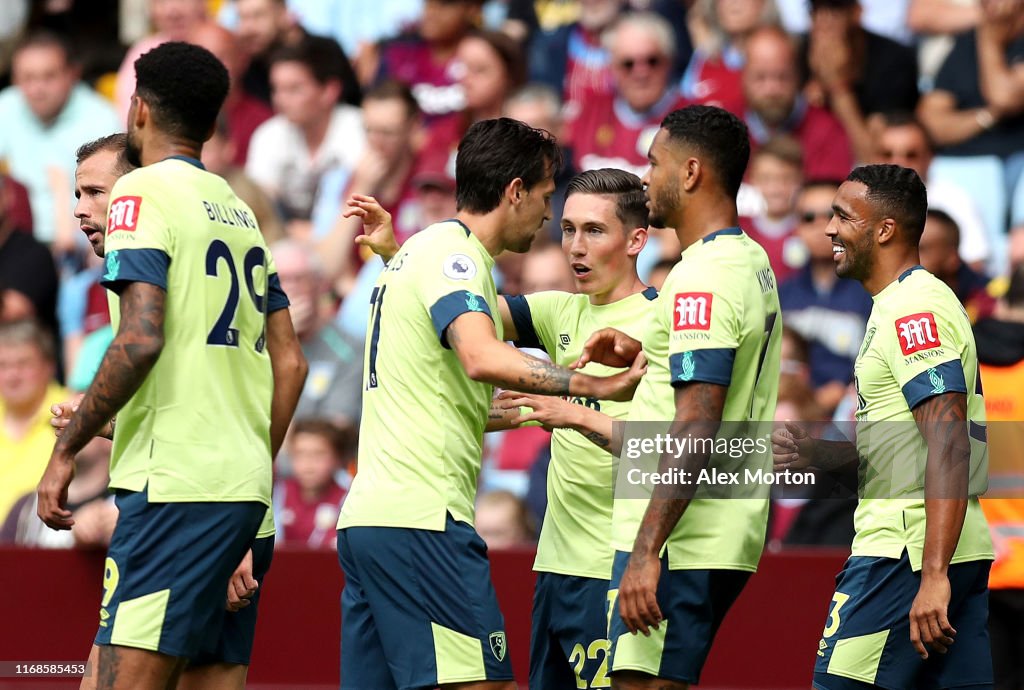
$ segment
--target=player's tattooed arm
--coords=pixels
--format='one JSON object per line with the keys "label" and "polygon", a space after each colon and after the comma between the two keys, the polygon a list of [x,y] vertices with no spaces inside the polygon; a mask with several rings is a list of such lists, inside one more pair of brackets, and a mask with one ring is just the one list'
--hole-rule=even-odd
{"label": "player's tattooed arm", "polygon": [[572,429],[577,431],[596,446],[617,455],[621,449],[621,428],[615,424],[614,419],[603,413],[586,406],[570,402],[560,397],[525,393],[520,391],[503,391],[492,403],[492,411],[496,405],[513,415],[513,425],[518,425],[531,422],[539,422],[545,429]]}
{"label": "player's tattooed arm", "polygon": [[564,367],[528,355],[498,339],[491,316],[481,312],[465,312],[454,319],[445,330],[448,345],[455,351],[465,371],[471,379],[503,388],[545,395],[575,395],[606,400],[629,400],[646,368],[646,361],[641,354],[627,371],[607,377],[596,377],[572,371]]}
{"label": "player's tattooed arm", "polygon": [[132,282],[125,287],[120,296],[121,319],[118,331],[105,354],[95,378],[80,403],[77,411],[57,442],[57,448],[72,455],[81,450],[97,432],[103,428],[135,393],[160,356],[164,342],[164,324],[166,292],[162,288],[143,282]]}
{"label": "player's tattooed arm", "polygon": [[515,420],[519,415],[518,408],[504,408],[498,400],[492,400],[485,429],[486,432],[501,431],[516,428],[518,425]]}
{"label": "player's tattooed arm", "polygon": [[[618,595],[620,615],[628,630],[649,635],[649,627],[658,627],[662,618],[656,595],[661,572],[660,552],[672,531],[684,513],[693,497],[697,482],[691,478],[690,483],[656,484],[636,536],[629,562],[621,580]],[[693,382],[675,390],[676,416],[671,428],[671,437],[714,438],[720,426],[728,387],[704,382]],[[659,460],[658,473],[673,470],[689,473],[676,475],[683,477],[697,477],[700,470],[708,466],[710,458],[710,443],[689,443],[678,453],[664,453]]]}
{"label": "player's tattooed arm", "polygon": [[927,444],[927,457],[925,469],[925,536],[922,559],[921,583],[910,612],[910,635],[912,644],[923,658],[927,658],[929,647],[942,653],[952,644],[955,633],[947,618],[950,593],[947,570],[956,548],[965,520],[968,504],[971,448],[968,427],[966,394],[959,392],[948,392],[928,398],[912,410],[918,427]]}

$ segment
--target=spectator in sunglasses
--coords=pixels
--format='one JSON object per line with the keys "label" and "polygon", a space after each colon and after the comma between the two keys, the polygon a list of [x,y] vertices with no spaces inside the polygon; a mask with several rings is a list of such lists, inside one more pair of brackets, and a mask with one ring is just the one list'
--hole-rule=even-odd
{"label": "spectator in sunglasses", "polygon": [[626,170],[642,176],[648,167],[647,151],[665,116],[686,104],[676,86],[670,85],[671,67],[674,59],[675,43],[672,28],[666,20],[653,12],[639,12],[622,15],[604,34],[603,42],[610,55],[613,80],[613,93],[601,96],[595,95],[568,125],[568,140],[573,149],[575,166],[581,171],[608,167]]}
{"label": "spectator in sunglasses", "polygon": [[815,402],[830,416],[844,394],[853,374],[853,364],[864,336],[866,322],[872,308],[872,300],[859,282],[837,278],[831,240],[825,233],[833,214],[832,203],[840,182],[829,180],[813,180],[804,184],[797,198],[796,213],[798,220],[796,235],[806,247],[806,263],[801,270],[780,284],[779,293],[785,327],[798,334],[808,342],[811,383],[815,391]]}

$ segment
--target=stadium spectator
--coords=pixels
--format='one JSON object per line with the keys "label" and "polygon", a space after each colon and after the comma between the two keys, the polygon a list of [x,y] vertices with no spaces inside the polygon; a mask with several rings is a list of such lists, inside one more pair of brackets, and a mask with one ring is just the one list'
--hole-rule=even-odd
{"label": "stadium spectator", "polygon": [[[550,132],[562,144],[565,140],[565,127],[560,96],[550,87],[540,83],[527,85],[506,99],[504,116],[524,122],[532,127]],[[563,145],[562,150],[562,166],[555,176],[556,187],[552,197],[552,218],[547,225],[549,237],[555,241],[560,241],[561,231],[558,220],[562,215],[568,183],[577,172],[573,166],[572,151]]]}
{"label": "stadium spectator", "polygon": [[835,116],[819,106],[809,104],[799,92],[799,73],[796,50],[791,40],[780,28],[767,27],[756,30],[747,41],[747,61],[743,69],[743,86],[746,105],[745,119],[750,131],[753,150],[778,134],[789,134],[799,141],[803,151],[804,179],[842,179],[852,167],[853,159],[847,134]]}
{"label": "stadium spectator", "polygon": [[6,218],[0,217],[0,295],[3,299],[0,308],[0,322],[31,318],[37,318],[52,335],[57,333],[56,307],[59,284],[58,275],[53,256],[46,246],[27,233],[17,231],[12,223],[7,222]]}
{"label": "stadium spectator", "polygon": [[837,277],[831,239],[824,233],[833,215],[832,200],[839,186],[839,182],[811,180],[803,185],[797,200],[797,214],[799,222],[796,233],[807,249],[807,263],[802,269],[780,284],[779,295],[785,326],[795,331],[808,342],[811,382],[815,392],[815,400],[825,413],[830,415],[843,396],[853,376],[853,365],[864,336],[866,322],[872,307],[871,298],[857,282]]}
{"label": "stadium spectator", "polygon": [[873,159],[875,149],[868,119],[874,114],[897,110],[913,110],[918,99],[916,53],[913,48],[868,30],[861,25],[862,6],[859,0],[811,0],[811,25],[805,58],[811,81],[806,88],[809,99],[819,105],[827,105],[842,124],[851,142],[856,160],[869,161]]}
{"label": "stadium spectator", "polygon": [[590,98],[611,95],[613,87],[610,55],[602,39],[603,34],[622,11],[626,4],[625,0],[580,0],[578,20],[535,35],[529,50],[529,77],[531,82],[546,84],[558,93],[566,105],[567,114],[571,119],[579,114],[584,104],[590,104]]}
{"label": "stadium spectator", "polygon": [[1024,73],[1024,38],[1021,34],[1023,14],[1018,2],[982,2],[982,21],[975,30],[959,35],[936,77],[934,90],[922,97],[917,114],[939,150],[929,174],[931,180],[948,179],[961,186],[972,196],[984,218],[989,241],[990,256],[988,265],[997,273],[1005,272],[1007,212],[1011,211],[1012,221],[1024,219],[1024,195],[1010,208],[1013,191],[1024,164],[1024,91],[1020,87]]}
{"label": "stadium spectator", "polygon": [[918,61],[919,83],[923,93],[932,90],[935,76],[953,46],[954,36],[974,29],[981,20],[981,0],[910,0],[905,26],[918,37]]}
{"label": "stadium spectator", "polygon": [[319,41],[306,41],[300,44],[279,49],[271,59],[271,78],[276,115],[258,128],[253,136],[245,170],[280,207],[290,235],[303,239],[311,232],[310,219],[321,177],[326,171],[339,166],[355,166],[364,149],[365,141],[360,111],[355,107],[338,103],[342,85],[337,54],[340,50],[337,46]]}
{"label": "stadium spectator", "polygon": [[0,219],[0,225],[5,226],[9,223],[14,229],[31,234],[33,230],[33,222],[29,194],[27,189],[4,170],[0,169]]}
{"label": "stadium spectator", "polygon": [[1024,687],[1024,667],[1020,664],[1021,642],[1024,638],[1024,506],[1024,467],[1021,462],[1021,449],[1024,445],[1024,433],[1020,422],[1024,417],[1024,398],[1020,395],[1024,385],[1024,269],[1018,268],[1013,273],[1007,293],[998,303],[993,317],[976,323],[974,330],[977,345],[980,374],[984,385],[990,462],[989,497],[980,500],[991,528],[996,557],[990,575],[989,622],[996,689],[1001,690],[1019,690]]}
{"label": "stadium spectator", "polygon": [[742,116],[744,105],[741,74],[745,59],[745,40],[756,27],[777,24],[778,16],[774,0],[698,0],[691,11],[691,32],[700,36],[681,83],[681,93],[689,102],[715,105]]}
{"label": "stadium spectator", "polygon": [[764,201],[763,213],[752,216],[741,216],[739,222],[742,229],[765,249],[777,280],[784,281],[800,266],[803,255],[795,245],[800,242],[793,238],[798,223],[796,215],[796,199],[802,184],[803,155],[799,143],[791,137],[783,135],[769,140],[753,154],[749,167],[749,185],[755,189]]}
{"label": "stadium spectator", "polygon": [[489,550],[497,550],[532,547],[536,542],[536,530],[532,517],[523,500],[507,490],[496,490],[482,494],[477,500],[474,525]]}
{"label": "stadium spectator", "polygon": [[605,33],[603,39],[610,55],[614,89],[608,93],[591,95],[582,109],[567,125],[567,142],[573,151],[575,168],[581,171],[610,167],[631,171],[640,176],[648,167],[647,152],[664,116],[685,104],[676,85],[670,83],[672,59],[675,53],[675,44],[671,26],[658,14],[643,12],[623,15]]}
{"label": "stadium spectator", "polygon": [[876,152],[873,162],[895,164],[915,170],[927,186],[929,209],[945,211],[960,227],[960,245],[959,250],[961,258],[977,270],[984,271],[988,253],[988,239],[983,220],[975,202],[963,187],[948,178],[931,179],[928,173],[935,155],[928,132],[909,112],[893,112],[881,116],[879,120],[880,128],[876,133]]}
{"label": "stadium spectator", "polygon": [[339,426],[325,419],[298,419],[294,424],[288,439],[288,455],[292,476],[276,481],[274,489],[275,523],[277,527],[275,548],[284,544],[319,549],[334,549],[336,540],[336,525],[341,504],[347,492],[335,479],[336,474],[348,471],[355,460],[357,445],[356,428],[350,424]]}
{"label": "stadium spectator", "polygon": [[[369,91],[363,100],[363,121],[368,147],[354,168],[342,167],[326,172],[321,182],[321,193],[313,213],[314,239],[320,242],[318,252],[328,279],[342,295],[347,295],[363,262],[352,239],[361,232],[362,223],[358,218],[343,218],[340,213],[344,200],[354,194],[373,196],[392,215],[397,242],[402,243],[423,227],[418,190],[415,179],[425,161],[416,151],[423,142],[422,120],[418,105],[409,88],[401,82],[392,80],[383,82]],[[440,165],[448,164],[445,153]]]}
{"label": "stadium spectator", "polygon": [[231,84],[228,96],[221,111],[228,123],[228,130],[235,148],[234,164],[245,165],[249,145],[252,135],[258,126],[273,116],[273,112],[268,104],[248,94],[242,86],[241,79],[247,59],[242,53],[236,36],[218,24],[211,22],[204,22],[196,27],[189,36],[189,42],[204,47],[212,53],[228,68]]}
{"label": "stadium spectator", "polygon": [[115,88],[115,101],[118,118],[122,122],[127,115],[135,85],[135,77],[134,62],[144,53],[167,41],[186,41],[197,26],[207,20],[207,3],[203,0],[148,0],[148,16],[154,30],[152,34],[145,36],[134,43],[128,50],[117,73]]}
{"label": "stadium spectator", "polygon": [[565,256],[559,246],[551,244],[533,249],[525,255],[525,260],[522,267],[521,282],[521,290],[510,291],[510,294],[529,293],[551,290],[556,290],[564,292],[577,292],[572,272]]}
{"label": "stadium spectator", "polygon": [[525,82],[525,65],[520,47],[514,40],[497,31],[480,30],[467,35],[458,45],[453,68],[464,96],[464,107],[462,111],[435,120],[429,125],[425,143],[437,157],[448,156],[450,168],[454,169],[455,152],[459,141],[470,125],[481,120],[501,117],[507,99]]}
{"label": "stadium spectator", "polygon": [[230,124],[222,111],[211,138],[204,144],[201,159],[207,170],[224,178],[235,193],[252,210],[265,241],[269,245],[285,237],[285,232],[280,215],[274,203],[261,187],[246,174],[244,168],[236,164],[236,157],[237,146],[231,134]]}
{"label": "stadium spectator", "polygon": [[394,78],[410,86],[428,123],[433,124],[437,119],[458,114],[466,105],[463,87],[459,82],[455,65],[457,48],[464,37],[481,22],[480,8],[484,0],[425,0],[421,20],[417,32],[382,43],[379,49],[379,66],[376,79]]}
{"label": "stadium spectator", "polygon": [[653,265],[645,282],[656,289],[660,291],[668,275],[679,259],[660,259]]}
{"label": "stadium spectator", "polygon": [[309,372],[296,409],[296,419],[321,418],[336,423],[358,424],[360,416],[362,386],[360,382],[363,362],[362,343],[342,332],[325,311],[323,299],[326,293],[326,280],[317,257],[305,246],[293,240],[286,239],[274,244],[271,248],[281,285],[291,302],[290,311],[294,327],[309,365]]}
{"label": "stadium spectator", "polygon": [[[296,45],[306,41],[335,43],[332,38],[310,34],[301,22],[301,15],[296,19],[294,10],[290,11],[286,0],[236,0],[238,22],[235,29],[240,47],[249,58],[240,82],[247,93],[270,105],[272,101],[270,78],[270,60],[274,52],[281,47]],[[334,59],[339,61],[338,68],[342,83],[341,101],[350,105],[359,105],[361,98],[361,88],[347,50],[337,51],[335,46],[328,46],[328,50],[333,49]],[[319,29],[314,27],[314,33]]]}
{"label": "stadium spectator", "polygon": [[0,323],[0,420],[0,457],[4,458],[0,466],[0,520],[6,517],[16,501],[25,494],[33,490],[43,472],[53,444],[53,433],[49,424],[50,406],[69,398],[68,392],[56,382],[56,352],[52,338],[33,320]]}
{"label": "stadium spectator", "polygon": [[49,529],[37,516],[37,496],[34,490],[21,497],[14,505],[0,528],[0,543],[24,546],[55,548],[105,548],[109,545],[117,517],[117,509],[107,488],[111,441],[101,438],[94,438],[75,458],[76,473],[68,489],[68,507],[76,522],[70,531],[57,531]]}
{"label": "stadium spectator", "polygon": [[919,243],[919,253],[922,266],[945,283],[955,294],[967,311],[972,323],[991,314],[995,306],[994,300],[988,293],[989,278],[973,270],[961,257],[958,250],[960,242],[960,230],[955,221],[943,211],[929,209],[924,230]]}
{"label": "stadium spectator", "polygon": [[75,252],[77,236],[71,222],[73,178],[70,160],[79,143],[124,128],[116,120],[113,110],[101,97],[79,81],[79,70],[66,40],[55,34],[38,32],[26,36],[15,48],[12,73],[13,85],[0,92],[0,122],[5,123],[0,135],[0,159],[7,159],[12,175],[25,185],[30,193],[34,236],[58,253]]}

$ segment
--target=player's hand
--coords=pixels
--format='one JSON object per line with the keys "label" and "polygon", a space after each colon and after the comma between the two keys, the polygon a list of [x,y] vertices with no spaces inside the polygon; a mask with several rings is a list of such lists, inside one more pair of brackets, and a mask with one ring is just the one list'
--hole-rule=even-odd
{"label": "player's hand", "polygon": [[354,193],[346,202],[346,207],[341,215],[345,218],[359,217],[362,221],[364,234],[355,237],[355,243],[367,247],[388,262],[398,251],[399,247],[395,238],[391,214],[384,209],[374,197]]}
{"label": "player's hand", "polygon": [[591,361],[603,364],[610,367],[621,368],[629,367],[636,360],[637,356],[642,350],[642,343],[613,328],[605,328],[594,333],[585,343],[582,354],[577,361],[569,366],[570,369],[580,369]]}
{"label": "player's hand", "polygon": [[543,428],[549,431],[558,428],[572,428],[576,425],[580,406],[572,403],[560,397],[531,394],[512,391],[504,391],[495,399],[497,405],[502,409],[531,408],[531,411],[521,414],[511,421],[512,425],[520,425],[527,422],[536,421],[540,422]]}
{"label": "player's hand", "polygon": [[602,400],[607,400],[624,402],[632,399],[637,386],[647,370],[647,360],[645,355],[641,350],[626,371],[604,378],[598,378],[598,388],[597,395],[592,396]]}
{"label": "player's hand", "polygon": [[84,395],[85,394],[81,394],[74,399],[55,404],[51,406],[51,412],[54,416],[50,419],[50,423],[54,430],[55,436],[59,438],[70,422],[72,416],[77,410]]}
{"label": "player's hand", "polygon": [[227,598],[226,609],[233,612],[241,610],[251,604],[251,598],[255,593],[259,586],[252,573],[253,569],[253,559],[252,550],[249,549],[230,578],[227,587]]}
{"label": "player's hand", "polygon": [[74,457],[63,450],[59,443],[55,447],[37,489],[37,514],[48,527],[55,530],[69,530],[75,523],[71,511],[67,509],[67,500],[68,488],[74,475]]}
{"label": "player's hand", "polygon": [[778,472],[789,470],[807,469],[812,463],[814,452],[814,441],[802,426],[793,422],[786,421],[783,427],[779,427],[774,430],[771,436],[774,470]]}
{"label": "player's hand", "polygon": [[951,590],[948,578],[945,574],[929,575],[922,573],[921,584],[910,611],[910,637],[913,645],[923,660],[928,658],[928,647],[941,654],[945,654],[953,643],[956,632],[949,622],[947,616],[948,605],[951,597]]}
{"label": "player's hand", "polygon": [[650,636],[650,627],[657,629],[662,619],[662,615],[657,602],[656,593],[661,571],[661,565],[657,556],[639,556],[634,553],[631,557],[622,578],[618,591],[619,613],[628,630],[633,634],[641,632],[646,636]]}

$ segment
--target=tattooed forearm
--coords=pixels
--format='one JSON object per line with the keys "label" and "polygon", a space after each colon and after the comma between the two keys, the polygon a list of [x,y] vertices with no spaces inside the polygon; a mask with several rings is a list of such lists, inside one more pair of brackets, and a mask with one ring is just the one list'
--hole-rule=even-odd
{"label": "tattooed forearm", "polygon": [[[634,545],[633,554],[655,555],[659,552],[691,501],[696,487],[696,482],[689,484],[681,483],[659,484],[655,486]],[[676,418],[671,429],[671,435],[675,437],[714,438],[720,426],[728,387],[707,383],[692,383],[676,391]],[[675,468],[694,476],[709,464],[711,444],[701,443],[689,443],[681,454],[664,453],[659,460],[659,474]]]}
{"label": "tattooed forearm", "polygon": [[611,442],[609,438],[602,434],[597,432],[590,432],[582,434],[585,438],[596,445],[603,448],[607,448]]}
{"label": "tattooed forearm", "polygon": [[523,354],[521,354],[526,368],[525,375],[520,375],[518,381],[518,388],[525,392],[548,395],[565,395],[569,393],[569,383],[574,373],[570,370],[552,363]]}
{"label": "tattooed forearm", "polygon": [[145,283],[136,282],[128,285],[122,293],[120,302],[121,320],[118,332],[105,354],[95,378],[57,444],[71,454],[77,453],[117,412],[132,397],[156,362],[163,345],[163,325],[166,293],[161,288]]}

